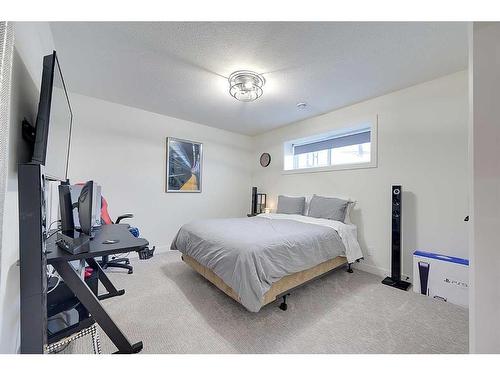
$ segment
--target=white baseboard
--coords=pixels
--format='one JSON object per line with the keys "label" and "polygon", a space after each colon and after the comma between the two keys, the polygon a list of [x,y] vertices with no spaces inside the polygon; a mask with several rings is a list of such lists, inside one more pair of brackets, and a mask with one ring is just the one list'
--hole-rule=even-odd
{"label": "white baseboard", "polygon": [[[390,275],[391,273],[389,269],[385,269],[377,266],[368,264],[362,260],[358,263],[354,263],[353,266],[354,269],[358,269],[378,276],[382,278],[386,278],[385,277]],[[402,275],[402,279],[405,280],[412,281],[410,276],[403,273]]]}
{"label": "white baseboard", "polygon": [[354,269],[358,269],[366,272],[382,277],[386,277],[391,272],[387,270],[376,266],[374,265],[367,264],[365,263],[361,260],[359,263],[355,263],[352,265]]}

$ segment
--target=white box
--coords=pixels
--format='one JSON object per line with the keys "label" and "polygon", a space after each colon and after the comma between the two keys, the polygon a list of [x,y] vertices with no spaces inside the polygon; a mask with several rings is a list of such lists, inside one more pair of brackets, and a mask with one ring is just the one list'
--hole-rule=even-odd
{"label": "white box", "polygon": [[465,307],[468,307],[468,285],[469,281],[468,276],[469,260],[430,252],[427,252],[418,250],[414,252],[413,261],[413,288],[414,292],[419,293]]}

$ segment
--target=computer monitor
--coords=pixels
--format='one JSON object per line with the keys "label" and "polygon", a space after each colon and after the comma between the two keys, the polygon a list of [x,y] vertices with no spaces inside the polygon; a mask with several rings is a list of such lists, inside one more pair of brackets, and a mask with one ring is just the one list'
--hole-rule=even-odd
{"label": "computer monitor", "polygon": [[[92,216],[92,228],[99,227],[101,224],[101,186],[94,181],[93,186],[92,193],[93,191],[92,198],[93,207]],[[78,204],[78,200],[83,187],[86,184],[82,183],[78,183],[76,184],[69,185],[73,207],[77,208]],[[81,226],[80,225],[78,210],[73,210],[73,219],[75,228],[79,230]]]}
{"label": "computer monitor", "polygon": [[59,202],[61,218],[61,228],[62,232],[69,232],[74,231],[75,227],[73,217],[73,203],[71,197],[71,192],[69,184],[60,184],[58,188],[59,194]]}
{"label": "computer monitor", "polygon": [[81,232],[90,236],[91,235],[93,220],[92,211],[93,213],[93,191],[94,185],[93,181],[89,181],[85,183],[82,189],[78,199],[78,215],[80,224],[80,228]]}

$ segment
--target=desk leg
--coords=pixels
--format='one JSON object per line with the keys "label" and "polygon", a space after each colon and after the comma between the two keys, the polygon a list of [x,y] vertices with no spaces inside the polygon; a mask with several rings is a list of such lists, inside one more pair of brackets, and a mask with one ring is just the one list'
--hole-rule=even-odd
{"label": "desk leg", "polygon": [[142,341],[132,345],[104,309],[97,298],[84,281],[77,274],[68,262],[61,261],[52,264],[64,281],[80,301],[87,309],[95,320],[118,349],[118,353],[136,353],[142,350],[143,346]]}
{"label": "desk leg", "polygon": [[85,260],[91,268],[98,273],[98,277],[101,282],[107,291],[108,293],[103,295],[99,295],[97,299],[102,300],[109,298],[122,295],[126,292],[122,289],[118,291],[114,285],[113,285],[111,281],[104,272],[100,265],[93,258],[89,258]]}

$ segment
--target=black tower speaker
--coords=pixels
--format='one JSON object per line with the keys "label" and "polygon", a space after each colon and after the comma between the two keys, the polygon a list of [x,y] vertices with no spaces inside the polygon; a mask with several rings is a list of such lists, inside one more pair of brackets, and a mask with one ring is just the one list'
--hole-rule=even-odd
{"label": "black tower speaker", "polygon": [[252,187],[252,199],[251,214],[253,215],[257,213],[257,187]]}
{"label": "black tower speaker", "polygon": [[402,206],[402,189],[401,185],[393,185],[391,190],[392,198],[392,222],[391,226],[392,230],[391,243],[391,276],[384,279],[381,283],[403,290],[407,290],[412,285],[408,282],[401,280],[401,228]]}

